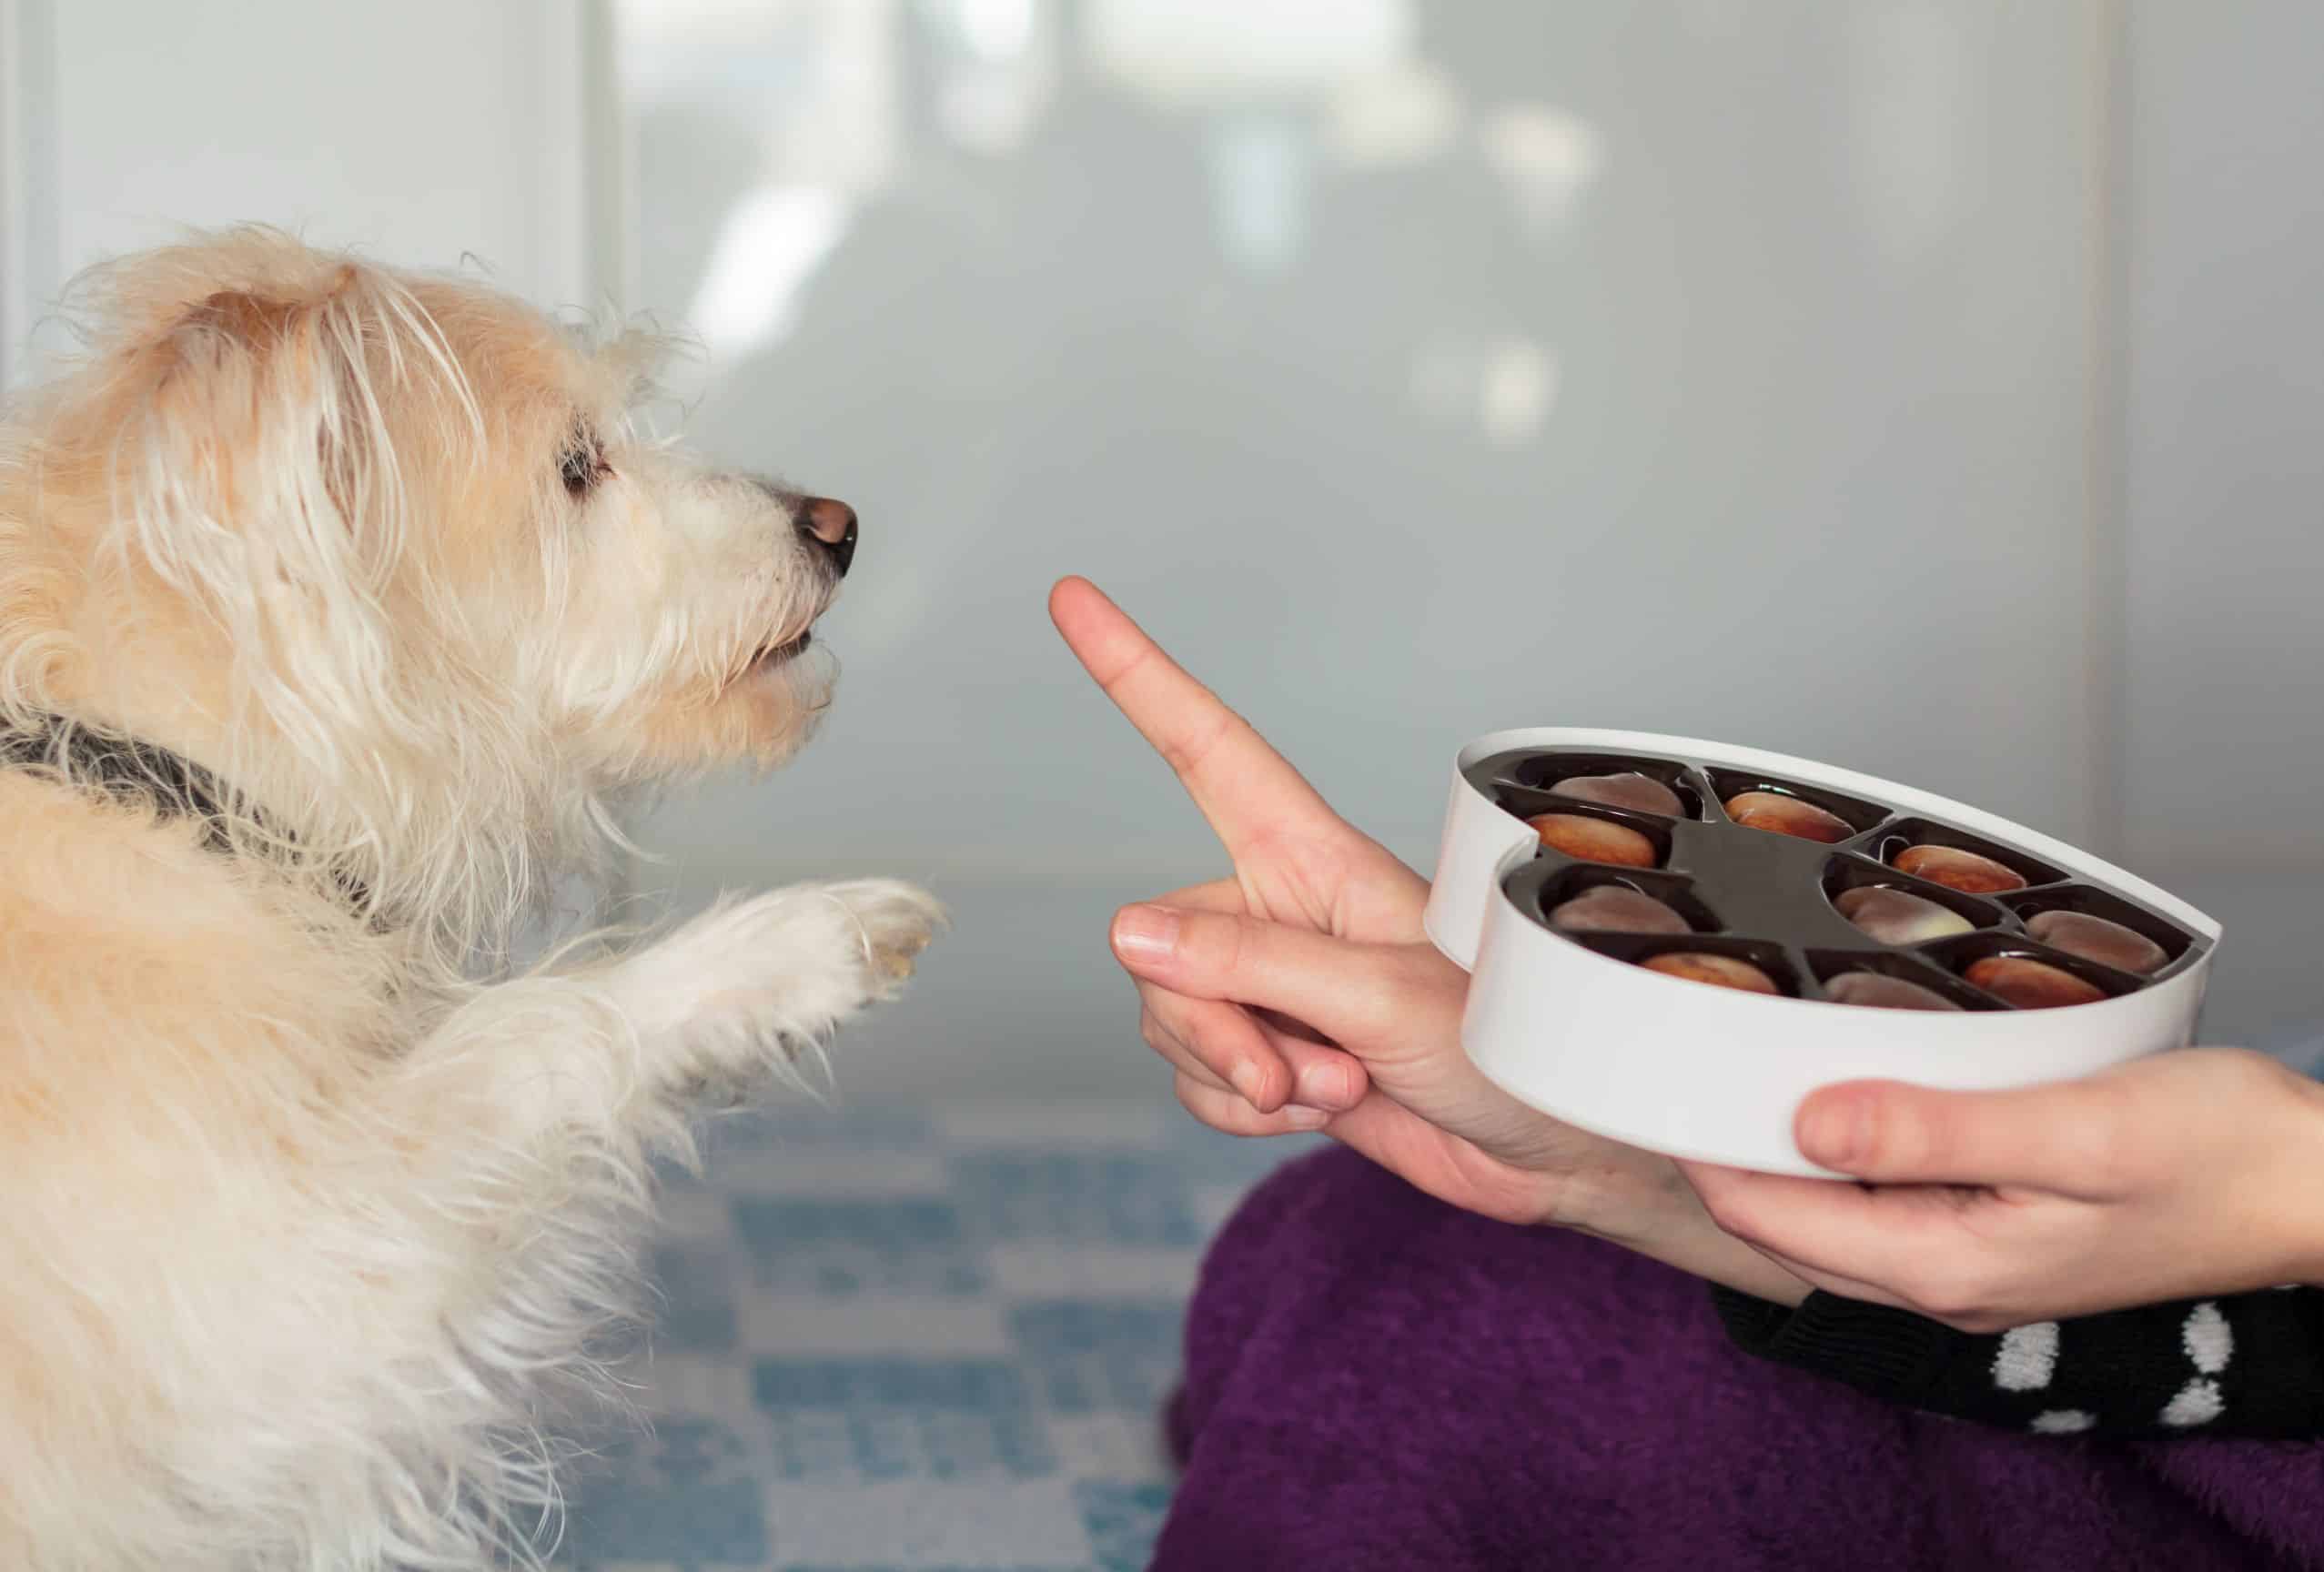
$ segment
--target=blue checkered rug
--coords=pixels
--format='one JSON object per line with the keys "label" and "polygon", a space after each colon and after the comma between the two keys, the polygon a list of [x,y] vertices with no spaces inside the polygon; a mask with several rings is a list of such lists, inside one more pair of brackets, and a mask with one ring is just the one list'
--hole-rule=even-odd
{"label": "blue checkered rug", "polygon": [[1169,1490],[1158,1413],[1178,1367],[1180,1323],[1203,1244],[1243,1193],[1294,1147],[1238,1142],[1200,1129],[1164,1095],[1149,1103],[965,1105],[927,1110],[794,1108],[717,1127],[704,1180],[672,1184],[652,1265],[662,1302],[651,1344],[621,1367],[651,1419],[651,1429],[600,1438],[598,1456],[576,1472],[560,1563],[591,1572],[1128,1572],[1145,1567]]}

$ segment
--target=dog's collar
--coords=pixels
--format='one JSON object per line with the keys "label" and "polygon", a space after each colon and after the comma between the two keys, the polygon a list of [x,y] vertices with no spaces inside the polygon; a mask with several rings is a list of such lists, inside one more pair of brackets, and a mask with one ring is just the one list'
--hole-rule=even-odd
{"label": "dog's collar", "polygon": [[[0,732],[0,766],[25,769],[58,767],[72,782],[93,786],[116,801],[149,802],[164,815],[197,820],[201,825],[205,844],[218,852],[232,852],[227,791],[215,774],[181,754],[144,741],[93,731],[60,716],[40,712],[28,718],[26,724]],[[359,909],[368,902],[368,890],[360,882],[341,871],[333,877],[349,903]],[[272,833],[287,846],[296,846],[296,837],[278,829]],[[254,810],[248,816],[265,821]]]}
{"label": "dog's collar", "polygon": [[92,731],[59,716],[37,713],[25,727],[0,734],[0,762],[18,768],[57,767],[75,781],[95,786],[115,800],[147,800],[167,815],[196,819],[203,823],[206,843],[219,851],[229,850],[225,790],[207,770],[177,753],[141,741]]}

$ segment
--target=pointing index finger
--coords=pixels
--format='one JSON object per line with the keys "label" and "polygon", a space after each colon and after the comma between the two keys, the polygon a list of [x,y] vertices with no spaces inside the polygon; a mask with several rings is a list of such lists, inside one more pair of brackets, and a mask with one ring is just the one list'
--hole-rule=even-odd
{"label": "pointing index finger", "polygon": [[1174,661],[1138,625],[1086,579],[1070,577],[1057,583],[1050,597],[1051,617],[1073,652],[1112,700],[1171,768],[1228,851],[1234,852],[1266,832],[1300,822],[1338,821],[1319,795],[1251,726]]}

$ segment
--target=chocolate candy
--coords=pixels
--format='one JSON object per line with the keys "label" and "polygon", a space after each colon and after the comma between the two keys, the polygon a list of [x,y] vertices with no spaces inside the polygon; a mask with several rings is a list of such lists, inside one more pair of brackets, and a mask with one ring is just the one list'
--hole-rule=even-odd
{"label": "chocolate candy", "polygon": [[1965,969],[1965,979],[2019,1009],[2042,1009],[2095,1003],[2106,998],[2104,991],[2084,979],[2044,962],[2021,957],[1997,956],[1979,960]]}
{"label": "chocolate candy", "polygon": [[1974,923],[1952,910],[1910,892],[1883,887],[1860,887],[1843,892],[1834,902],[1840,913],[1868,936],[1884,944],[1909,945],[1973,931]]}
{"label": "chocolate candy", "polygon": [[1990,858],[1954,847],[1933,844],[1920,844],[1905,848],[1895,856],[1891,864],[1904,872],[1967,893],[1986,894],[2026,888],[2027,881],[2016,872]]}
{"label": "chocolate candy", "polygon": [[1528,821],[1543,845],[1581,861],[1644,868],[1654,866],[1658,857],[1652,841],[1640,831],[1605,820],[1582,815],[1552,813],[1537,816]]}
{"label": "chocolate candy", "polygon": [[1752,963],[1729,956],[1705,952],[1672,952],[1653,956],[1640,962],[1645,969],[1673,977],[1706,984],[1755,993],[1777,995],[1782,992],[1765,972]]}
{"label": "chocolate candy", "polygon": [[1681,800],[1667,785],[1639,771],[1571,776],[1556,781],[1549,790],[1568,797],[1670,817],[1678,815],[1683,808]]}
{"label": "chocolate candy", "polygon": [[[1734,992],[1828,1002],[1855,1009],[1973,1014],[2094,1003],[2167,977],[2208,952],[2208,942],[2065,860],[2055,865],[1997,825],[1992,836],[1806,774],[1762,773],[1759,765],[1591,748],[1514,748],[1460,766],[1472,786],[1523,816],[1540,843],[1540,857],[1509,870],[1504,892],[1551,933],[1616,962]],[[1828,1030],[1909,1036],[1909,1023],[1841,1020]]]}
{"label": "chocolate candy", "polygon": [[2066,910],[2054,910],[2036,914],[2026,922],[2027,932],[2036,940],[2084,959],[2141,975],[2151,974],[2165,966],[2169,957],[2160,945],[2127,926],[2094,915]]}
{"label": "chocolate candy", "polygon": [[1743,792],[1728,799],[1723,805],[1731,819],[1743,826],[1829,844],[1845,841],[1854,832],[1847,821],[1804,800],[1775,792],[1756,791]]}
{"label": "chocolate candy", "polygon": [[1854,1006],[1916,1011],[1959,1012],[1962,1005],[1925,986],[1898,978],[1868,972],[1855,972],[1840,974],[1825,982],[1824,992],[1832,1002]]}
{"label": "chocolate candy", "polygon": [[1673,934],[1690,932],[1690,924],[1678,912],[1657,899],[1623,885],[1602,885],[1568,900],[1548,912],[1550,925],[1564,931]]}

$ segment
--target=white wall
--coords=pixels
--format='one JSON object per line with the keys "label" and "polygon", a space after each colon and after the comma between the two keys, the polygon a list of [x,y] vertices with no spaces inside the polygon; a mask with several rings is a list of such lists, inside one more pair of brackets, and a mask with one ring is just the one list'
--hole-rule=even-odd
{"label": "white wall", "polygon": [[2292,3],[2191,9],[2163,1],[2135,5],[2133,157],[2138,178],[2129,212],[2128,501],[2128,831],[2158,862],[2244,872],[2289,865],[2311,875],[2324,870],[2324,841],[2313,822],[2324,787],[2324,709],[2312,686],[2324,672],[2324,183],[2316,176],[2324,107],[2305,68],[2324,55],[2324,10]]}
{"label": "white wall", "polygon": [[2214,1023],[2236,1035],[2324,1030],[2324,990],[2316,985],[2319,892],[2324,892],[2324,101],[2315,90],[2313,64],[2324,55],[2324,10],[2287,0],[2195,6],[2141,0],[2130,6],[2130,196],[2127,220],[2127,590],[2124,757],[2126,839],[2160,875],[2177,881],[2228,923]]}
{"label": "white wall", "polygon": [[605,281],[593,256],[589,164],[592,5],[566,0],[398,0],[392,5],[313,4],[311,0],[239,0],[230,5],[169,0],[0,0],[0,370],[20,378],[23,338],[66,277],[99,257],[168,238],[177,227],[260,220],[299,229],[320,242],[358,244],[397,262],[451,267],[472,252],[510,286],[547,303],[590,304]]}

